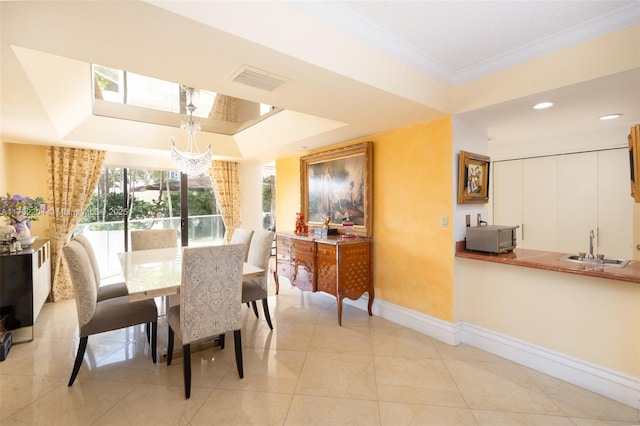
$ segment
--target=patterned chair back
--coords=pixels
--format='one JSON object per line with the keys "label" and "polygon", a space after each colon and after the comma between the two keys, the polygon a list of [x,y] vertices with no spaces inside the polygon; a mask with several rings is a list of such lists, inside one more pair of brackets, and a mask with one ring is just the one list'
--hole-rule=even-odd
{"label": "patterned chair back", "polygon": [[89,258],[85,249],[79,242],[73,240],[63,247],[63,251],[69,270],[75,293],[78,321],[80,329],[91,320],[95,312],[97,301],[97,287]]}
{"label": "patterned chair back", "polygon": [[153,249],[178,247],[177,238],[177,233],[176,229],[151,229],[149,230],[139,230],[131,231],[131,249],[132,251]]}
{"label": "patterned chair back", "polygon": [[101,278],[100,274],[99,265],[92,246],[88,238],[83,235],[76,235],[73,239],[81,244],[85,250],[90,261],[96,284],[96,288],[98,288],[100,284]]}
{"label": "patterned chair back", "polygon": [[268,271],[268,265],[275,232],[262,229],[260,229],[253,232],[253,234],[248,255],[247,263],[259,267],[265,271],[260,281],[260,284],[263,289],[266,289],[267,283],[266,275]]}
{"label": "patterned chair back", "polygon": [[182,342],[186,344],[207,337],[222,334],[228,331],[240,329],[240,318],[244,247],[240,244],[197,247],[184,247],[182,258],[182,277],[180,295],[180,331]]}
{"label": "patterned chair back", "polygon": [[252,237],[254,231],[243,228],[236,228],[232,236],[230,243],[233,244],[243,244],[245,248],[244,257],[244,261],[247,262],[250,245]]}

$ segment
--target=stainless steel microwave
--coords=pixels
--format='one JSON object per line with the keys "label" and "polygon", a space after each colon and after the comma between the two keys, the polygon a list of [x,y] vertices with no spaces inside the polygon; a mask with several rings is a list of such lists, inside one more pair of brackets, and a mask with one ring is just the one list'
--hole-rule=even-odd
{"label": "stainless steel microwave", "polygon": [[486,225],[484,226],[466,227],[466,249],[469,250],[496,253],[504,253],[512,251],[516,246],[517,241],[516,234],[516,229],[520,226],[512,226]]}

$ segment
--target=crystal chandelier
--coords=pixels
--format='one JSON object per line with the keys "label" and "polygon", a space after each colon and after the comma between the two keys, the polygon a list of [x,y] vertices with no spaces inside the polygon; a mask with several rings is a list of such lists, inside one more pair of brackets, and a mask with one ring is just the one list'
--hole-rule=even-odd
{"label": "crystal chandelier", "polygon": [[201,128],[199,120],[193,118],[193,112],[197,109],[193,103],[193,97],[197,90],[190,87],[184,87],[186,98],[186,106],[187,116],[182,119],[180,128],[186,130],[188,137],[187,151],[182,151],[177,148],[173,136],[172,139],[172,146],[171,157],[175,165],[180,172],[191,176],[195,176],[207,172],[211,166],[212,155],[210,144],[205,152],[199,153],[197,145],[195,135]]}

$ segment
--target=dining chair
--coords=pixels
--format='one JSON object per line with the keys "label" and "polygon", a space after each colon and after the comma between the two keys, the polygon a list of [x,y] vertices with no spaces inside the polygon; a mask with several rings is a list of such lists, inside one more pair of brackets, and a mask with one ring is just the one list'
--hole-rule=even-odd
{"label": "dining chair", "polygon": [[269,261],[274,235],[275,232],[261,229],[253,232],[250,245],[247,262],[264,270],[260,277],[242,282],[242,303],[251,303],[256,317],[259,317],[256,302],[261,299],[266,321],[270,329],[273,329],[267,301],[268,292],[267,285],[268,284],[267,275],[269,267]]}
{"label": "dining chair", "polygon": [[244,261],[246,262],[248,258],[248,254],[250,246],[251,239],[254,232],[255,231],[243,228],[236,228],[232,236],[230,243],[233,244],[243,244],[245,249],[244,254]]}
{"label": "dining chair", "polygon": [[190,399],[191,381],[191,361],[190,344],[204,338],[217,336],[233,330],[234,334],[236,364],[239,376],[243,379],[243,372],[240,313],[244,247],[240,244],[183,248],[180,299],[180,305],[170,307],[167,314],[168,330],[168,348],[167,365],[171,365],[175,333],[183,344],[183,367],[185,398]]}
{"label": "dining chair", "polygon": [[81,244],[85,250],[91,264],[92,272],[93,272],[97,288],[97,302],[115,297],[128,296],[128,291],[125,283],[121,282],[105,285],[101,285],[101,278],[99,266],[93,247],[88,238],[83,235],[76,235],[73,239]]}
{"label": "dining chair", "polygon": [[171,228],[169,229],[159,229],[137,230],[131,230],[131,251],[176,247],[178,246],[176,229]]}
{"label": "dining chair", "polygon": [[80,242],[72,240],[63,247],[63,251],[69,270],[75,293],[80,342],[68,386],[72,386],[81,367],[88,341],[88,336],[141,324],[151,325],[151,339],[150,346],[153,363],[156,363],[157,327],[157,309],[154,300],[148,300],[129,302],[128,296],[123,296],[97,301],[97,288],[90,260],[85,249]]}

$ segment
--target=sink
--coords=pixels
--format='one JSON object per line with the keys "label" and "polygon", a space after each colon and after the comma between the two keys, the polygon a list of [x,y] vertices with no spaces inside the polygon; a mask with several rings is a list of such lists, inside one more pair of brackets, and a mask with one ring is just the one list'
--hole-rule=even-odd
{"label": "sink", "polygon": [[589,265],[608,267],[617,267],[622,268],[628,264],[629,260],[621,259],[604,258],[602,259],[589,259],[576,255],[568,254],[560,258],[560,260],[572,262]]}

